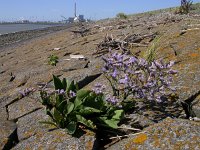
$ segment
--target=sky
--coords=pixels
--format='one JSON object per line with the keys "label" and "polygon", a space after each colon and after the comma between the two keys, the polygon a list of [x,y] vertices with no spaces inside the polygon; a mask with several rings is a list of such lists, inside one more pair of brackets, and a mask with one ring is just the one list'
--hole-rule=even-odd
{"label": "sky", "polygon": [[[22,19],[27,19],[33,21],[39,20],[42,21],[58,21],[64,19],[60,16],[65,16],[66,18],[74,16],[74,3],[77,2],[77,14],[83,14],[86,18],[96,20],[100,19],[107,18],[115,17],[117,13],[122,12],[127,14],[131,14],[143,12],[153,10],[170,7],[179,6],[181,0],[0,0],[0,21],[14,21]],[[200,2],[200,0],[193,0],[193,3]]]}

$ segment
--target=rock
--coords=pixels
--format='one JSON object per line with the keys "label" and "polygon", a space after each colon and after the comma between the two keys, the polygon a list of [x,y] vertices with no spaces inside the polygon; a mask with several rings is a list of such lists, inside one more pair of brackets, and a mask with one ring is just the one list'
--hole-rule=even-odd
{"label": "rock", "polygon": [[42,104],[39,102],[35,100],[28,97],[26,97],[20,100],[15,102],[8,106],[9,120],[18,119],[18,118],[23,116],[31,112],[40,108],[42,108]]}
{"label": "rock", "polygon": [[6,120],[8,119],[8,115],[5,107],[1,107],[3,108],[0,108],[0,119],[1,121]]}
{"label": "rock", "polygon": [[[87,85],[99,77],[102,73],[101,68],[102,68],[100,63],[98,64],[99,61],[93,61],[93,60],[88,64],[88,68],[81,69],[69,71],[64,73],[60,78],[60,79],[65,78],[72,81],[73,80],[77,82],[78,82],[78,83],[80,87],[78,88],[81,88]],[[51,84],[49,86],[53,85],[53,82],[51,82]]]}
{"label": "rock", "polygon": [[5,70],[0,70],[0,74],[2,74],[6,72]]}
{"label": "rock", "polygon": [[63,69],[63,72],[73,71],[74,70],[87,68],[89,63],[89,61],[85,60],[77,60],[79,61],[75,60],[77,61],[71,61],[71,65],[72,64],[69,68]]}
{"label": "rock", "polygon": [[200,107],[198,106],[193,106],[193,110],[196,116],[196,117],[200,118]]}
{"label": "rock", "polygon": [[146,117],[142,115],[136,114],[131,114],[129,115],[128,116],[129,120],[128,121],[126,124],[131,126],[132,127],[142,129],[154,124],[156,123]]}
{"label": "rock", "polygon": [[[40,95],[40,91],[36,91],[28,95],[29,98],[34,99],[40,101],[41,99]],[[47,88],[49,88],[48,85]],[[51,86],[51,88],[52,88],[52,87]]]}
{"label": "rock", "polygon": [[2,121],[1,119],[0,124],[0,149],[5,150],[10,149],[17,141],[18,143],[17,134],[17,127],[15,123],[11,121]]}
{"label": "rock", "polygon": [[0,97],[0,107],[4,107],[10,104],[15,101],[19,100],[21,98],[21,94],[19,93],[19,89],[15,89],[11,94],[7,95],[8,94],[2,95]]}
{"label": "rock", "polygon": [[70,58],[73,59],[85,59],[85,56],[83,55],[76,55],[70,54]]}
{"label": "rock", "polygon": [[128,150],[139,149],[151,150],[170,149],[200,149],[200,145],[199,141],[200,137],[200,123],[187,120],[167,118],[161,122],[147,128],[142,132],[135,135],[130,136],[130,137],[119,142],[107,149],[110,150],[124,150],[124,149]]}
{"label": "rock", "polygon": [[98,74],[90,75],[85,76],[83,79],[78,82],[78,87],[81,88],[85,87],[87,85],[99,77],[100,77],[101,73]]}
{"label": "rock", "polygon": [[17,129],[18,137],[19,141],[26,139],[34,135],[39,132],[47,130],[47,128],[43,126],[40,122],[39,124],[40,121],[44,121],[48,120],[48,116],[45,114],[45,110],[44,109],[40,109],[27,115],[23,117],[19,118],[17,123],[18,125],[18,131]]}
{"label": "rock", "polygon": [[24,86],[27,82],[29,80],[30,76],[24,75],[26,76],[20,76],[22,77],[18,79],[16,76],[16,82],[15,80],[17,87],[19,87]]}
{"label": "rock", "polygon": [[52,50],[56,50],[57,51],[61,49],[62,48],[55,48]]}
{"label": "rock", "polygon": [[43,149],[66,150],[92,150],[94,145],[95,137],[96,136],[92,133],[89,133],[84,135],[79,138],[71,137],[73,136],[68,135],[66,131],[61,129],[58,129],[48,132],[43,133],[45,132],[38,133],[35,135],[25,140],[20,142],[17,146],[13,148],[13,150],[26,149]]}

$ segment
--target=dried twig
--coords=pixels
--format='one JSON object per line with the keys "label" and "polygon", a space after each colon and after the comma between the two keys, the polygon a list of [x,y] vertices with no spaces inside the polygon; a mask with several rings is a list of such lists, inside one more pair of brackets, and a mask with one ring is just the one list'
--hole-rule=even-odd
{"label": "dried twig", "polygon": [[145,131],[141,132],[137,132],[139,133],[130,134],[121,136],[110,137],[109,139],[120,139],[120,141],[123,137],[124,138],[136,135],[143,133],[145,133]]}

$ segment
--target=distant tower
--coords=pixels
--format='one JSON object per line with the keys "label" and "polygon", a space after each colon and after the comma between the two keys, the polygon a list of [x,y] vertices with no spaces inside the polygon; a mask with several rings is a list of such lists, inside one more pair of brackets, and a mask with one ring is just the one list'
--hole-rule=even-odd
{"label": "distant tower", "polygon": [[76,10],[76,1],[75,3],[75,7],[74,12],[74,16],[77,17]]}
{"label": "distant tower", "polygon": [[74,18],[74,22],[79,22],[79,17],[77,16],[76,9],[76,3],[75,1],[75,6],[74,13],[75,17]]}

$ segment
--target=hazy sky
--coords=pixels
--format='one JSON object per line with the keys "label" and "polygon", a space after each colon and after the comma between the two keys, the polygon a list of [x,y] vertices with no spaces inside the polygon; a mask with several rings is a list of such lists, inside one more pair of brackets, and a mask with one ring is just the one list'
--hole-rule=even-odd
{"label": "hazy sky", "polygon": [[[77,14],[84,14],[86,18],[95,19],[99,19],[111,17],[115,17],[117,13],[122,12],[129,14],[141,12],[163,8],[171,7],[180,5],[181,0],[0,0],[0,21],[4,20],[8,21],[12,21],[21,19],[38,20],[46,20],[55,21],[62,20],[61,15],[67,17],[74,16],[74,2],[76,1],[77,5]],[[193,2],[200,2],[200,0],[193,0]]]}

